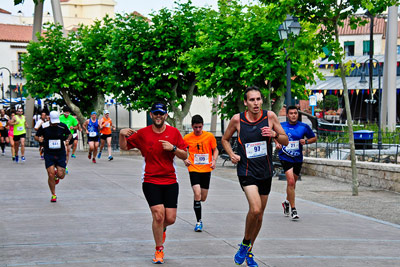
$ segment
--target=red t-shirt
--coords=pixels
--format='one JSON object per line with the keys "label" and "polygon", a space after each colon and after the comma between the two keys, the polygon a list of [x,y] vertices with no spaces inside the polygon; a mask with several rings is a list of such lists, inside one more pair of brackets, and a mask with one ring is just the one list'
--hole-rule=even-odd
{"label": "red t-shirt", "polygon": [[163,150],[162,143],[158,140],[164,140],[169,142],[173,145],[177,146],[177,148],[182,149],[186,151],[186,146],[180,133],[176,128],[167,125],[165,131],[161,133],[155,133],[151,125],[137,131],[137,133],[132,135],[127,138],[127,145],[128,149],[137,148],[140,150],[144,159],[144,171],[143,182],[164,185],[173,184],[177,182],[177,178],[174,160],[175,154],[172,152]]}

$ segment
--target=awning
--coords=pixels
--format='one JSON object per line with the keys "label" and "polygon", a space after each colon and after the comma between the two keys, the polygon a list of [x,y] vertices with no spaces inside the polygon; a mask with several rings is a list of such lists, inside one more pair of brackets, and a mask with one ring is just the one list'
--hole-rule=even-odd
{"label": "awning", "polygon": [[[306,85],[306,88],[313,91],[336,90],[343,90],[343,85],[342,81],[340,77],[331,77],[327,76],[329,77],[325,77],[325,80],[321,80],[317,79],[316,84],[310,85]],[[367,83],[360,83],[360,77],[346,77],[346,79],[348,90],[369,90],[369,78],[370,77],[366,76]],[[374,76],[372,89],[378,89],[379,81],[378,77]],[[400,88],[400,77],[397,77],[396,82],[396,88]],[[381,77],[381,90],[383,85],[383,77]]]}

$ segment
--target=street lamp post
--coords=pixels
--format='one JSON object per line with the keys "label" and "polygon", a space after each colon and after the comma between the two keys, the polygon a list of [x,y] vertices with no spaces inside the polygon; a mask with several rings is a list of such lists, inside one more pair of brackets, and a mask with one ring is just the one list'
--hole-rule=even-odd
{"label": "street lamp post", "polygon": [[[366,64],[369,60],[370,66],[374,61],[377,63],[378,69],[378,110],[379,108],[378,117],[378,140],[379,158],[380,160],[380,151],[382,147],[382,142],[381,121],[381,68],[378,60],[374,58],[368,58],[364,63],[363,69],[363,73],[364,73]],[[366,78],[365,80],[365,75],[362,75],[361,78],[360,83],[367,83]],[[377,102],[373,99],[373,95],[371,91],[371,98],[368,103],[373,103]],[[370,80],[373,75],[372,71],[369,72]],[[372,82],[370,85],[371,89],[372,87]]]}
{"label": "street lamp post", "polygon": [[[290,40],[292,36],[294,37],[298,36],[301,30],[301,26],[296,17],[293,17],[289,15],[287,15],[285,21],[279,26],[278,30],[279,38],[282,40]],[[291,61],[289,57],[285,46],[284,49],[286,57],[287,66],[286,67],[286,82],[287,80],[286,89],[286,103],[287,107],[291,105],[292,105],[291,88]]]}
{"label": "street lamp post", "polygon": [[8,68],[4,67],[0,67],[0,70],[4,69],[8,71],[9,73],[9,85],[10,101],[10,109],[11,111],[12,97],[11,85],[12,77],[11,79],[12,75],[11,72]]}

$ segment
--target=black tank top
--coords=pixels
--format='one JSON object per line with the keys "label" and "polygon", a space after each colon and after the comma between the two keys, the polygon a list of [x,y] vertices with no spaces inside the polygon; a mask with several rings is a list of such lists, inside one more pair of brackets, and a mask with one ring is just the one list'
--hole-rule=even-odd
{"label": "black tank top", "polygon": [[255,122],[251,122],[247,120],[245,112],[240,113],[240,129],[238,141],[239,142],[238,149],[238,155],[240,155],[241,159],[238,163],[237,168],[237,176],[250,176],[260,180],[271,178],[273,173],[272,158],[272,143],[271,145],[272,138],[261,136],[261,127],[269,126],[267,113],[264,109],[260,118]]}

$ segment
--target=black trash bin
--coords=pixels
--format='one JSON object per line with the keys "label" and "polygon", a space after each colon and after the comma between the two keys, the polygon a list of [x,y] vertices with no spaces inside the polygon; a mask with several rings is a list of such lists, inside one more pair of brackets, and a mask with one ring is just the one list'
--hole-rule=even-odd
{"label": "black trash bin", "polygon": [[366,130],[358,130],[360,131],[355,131],[354,134],[355,148],[358,149],[371,149],[373,148],[372,143],[373,145],[373,137],[374,131]]}

